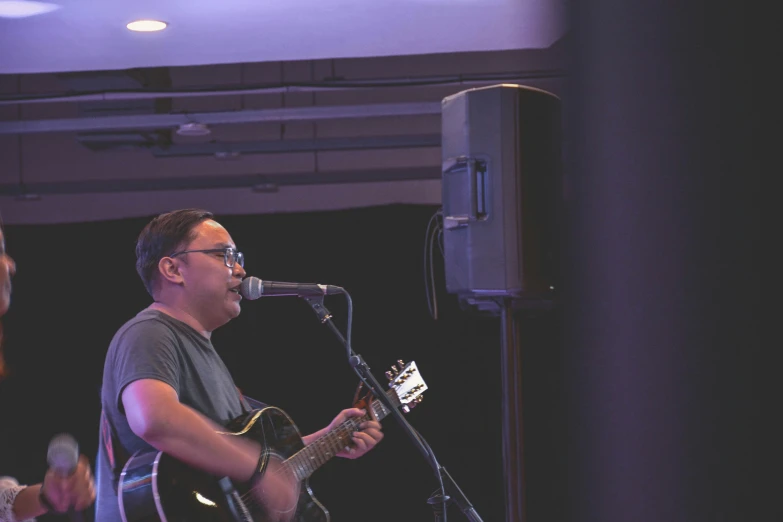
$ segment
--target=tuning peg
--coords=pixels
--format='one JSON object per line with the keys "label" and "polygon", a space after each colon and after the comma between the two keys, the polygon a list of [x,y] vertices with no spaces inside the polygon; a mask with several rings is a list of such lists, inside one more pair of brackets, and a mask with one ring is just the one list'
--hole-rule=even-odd
{"label": "tuning peg", "polygon": [[405,364],[402,359],[398,359],[397,362],[398,363],[401,370],[405,367]]}
{"label": "tuning peg", "polygon": [[395,365],[392,365],[391,368],[391,372],[392,372],[394,376],[398,375],[399,371]]}
{"label": "tuning peg", "polygon": [[391,382],[394,378],[394,374],[390,371],[386,371],[385,374],[386,378]]}

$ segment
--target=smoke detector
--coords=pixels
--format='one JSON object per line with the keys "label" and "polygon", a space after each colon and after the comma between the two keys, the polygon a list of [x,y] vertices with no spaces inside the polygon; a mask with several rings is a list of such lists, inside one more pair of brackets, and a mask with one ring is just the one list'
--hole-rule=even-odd
{"label": "smoke detector", "polygon": [[178,129],[176,130],[176,134],[182,136],[202,136],[209,135],[211,132],[209,128],[204,124],[195,122],[188,122],[180,125]]}

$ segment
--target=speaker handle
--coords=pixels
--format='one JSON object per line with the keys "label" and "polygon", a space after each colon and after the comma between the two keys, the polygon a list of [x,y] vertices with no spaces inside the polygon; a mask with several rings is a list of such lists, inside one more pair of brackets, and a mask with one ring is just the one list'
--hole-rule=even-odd
{"label": "speaker handle", "polygon": [[[468,225],[470,221],[477,221],[486,217],[486,188],[484,176],[486,172],[486,161],[472,157],[464,156],[460,156],[455,158],[449,158],[442,164],[442,172],[444,175],[451,174],[467,170],[469,181],[469,196],[470,210],[468,215],[454,216],[444,216],[444,228],[449,229],[463,227]],[[483,179],[479,180],[479,172],[481,173]]]}

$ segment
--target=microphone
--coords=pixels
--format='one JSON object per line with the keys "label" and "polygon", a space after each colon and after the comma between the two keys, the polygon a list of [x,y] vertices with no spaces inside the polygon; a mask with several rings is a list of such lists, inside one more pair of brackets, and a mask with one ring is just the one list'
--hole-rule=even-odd
{"label": "microphone", "polygon": [[56,436],[50,441],[47,454],[47,460],[49,467],[55,471],[58,475],[64,476],[68,476],[75,470],[78,463],[79,455],[78,445],[75,439],[69,434],[64,433]]}
{"label": "microphone", "polygon": [[[79,451],[78,444],[74,437],[66,433],[54,436],[48,445],[47,461],[50,468],[58,475],[66,477],[72,474],[75,470],[77,466],[79,458]],[[72,509],[69,511],[70,519],[74,522],[83,522],[83,514]]]}
{"label": "microphone", "polygon": [[338,286],[316,284],[264,281],[252,276],[244,279],[241,284],[240,291],[241,297],[252,300],[267,296],[283,296],[314,297],[341,293],[345,290]]}

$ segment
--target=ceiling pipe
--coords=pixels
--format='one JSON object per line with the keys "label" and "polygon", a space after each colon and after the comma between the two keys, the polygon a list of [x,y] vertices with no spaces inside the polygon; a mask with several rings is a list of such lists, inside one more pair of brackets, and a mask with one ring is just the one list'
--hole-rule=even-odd
{"label": "ceiling pipe", "polygon": [[206,125],[249,123],[308,121],[396,116],[433,115],[441,115],[441,102],[416,102],[361,105],[290,107],[257,110],[172,114],[153,114],[33,120],[11,121],[0,121],[0,135],[17,135],[56,132],[94,132],[114,130],[136,130],[170,128],[175,128],[188,123],[200,123]]}

